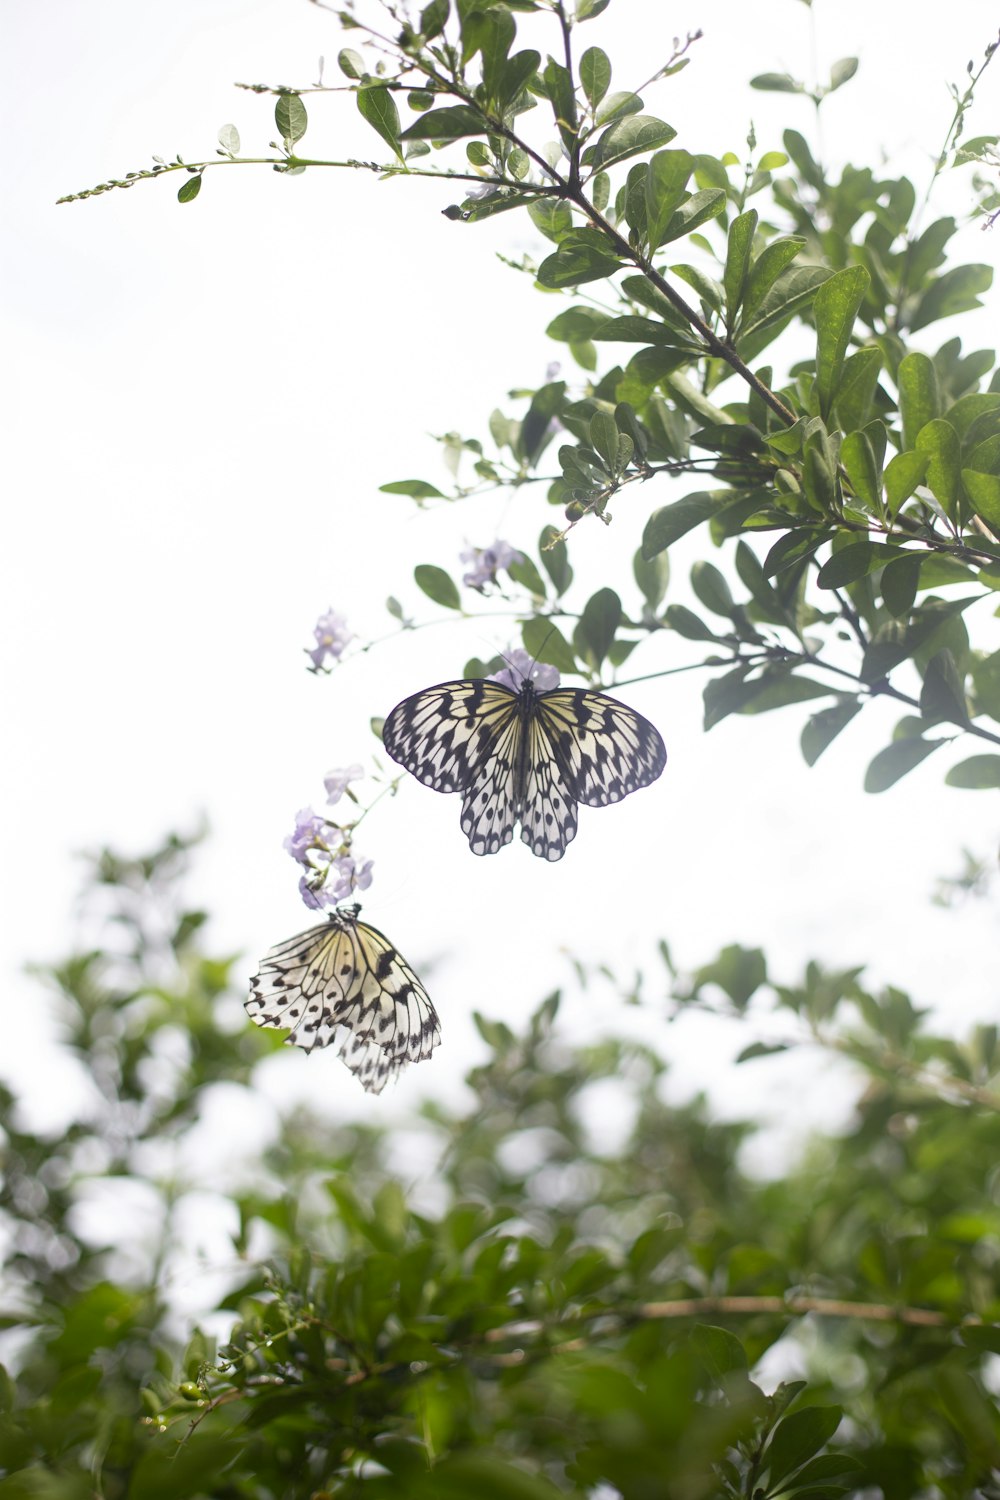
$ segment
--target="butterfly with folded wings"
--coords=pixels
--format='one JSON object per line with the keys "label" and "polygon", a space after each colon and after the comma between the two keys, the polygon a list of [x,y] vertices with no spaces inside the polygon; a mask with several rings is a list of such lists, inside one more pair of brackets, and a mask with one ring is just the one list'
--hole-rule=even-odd
{"label": "butterfly with folded wings", "polygon": [[251,997],[244,1003],[249,1016],[261,1027],[289,1029],[287,1043],[310,1051],[339,1041],[338,1055],[367,1091],[377,1094],[409,1064],[428,1059],[441,1040],[439,1019],[430,998],[414,972],[381,932],[358,919],[361,908],[355,904],[331,910],[329,920],[276,945],[265,955],[251,983]]}

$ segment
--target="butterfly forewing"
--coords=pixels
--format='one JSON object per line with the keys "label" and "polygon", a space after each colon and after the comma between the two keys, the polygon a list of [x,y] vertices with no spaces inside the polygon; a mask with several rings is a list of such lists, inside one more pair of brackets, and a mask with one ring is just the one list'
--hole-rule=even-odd
{"label": "butterfly forewing", "polygon": [[666,751],[659,733],[650,722],[630,708],[607,695],[584,689],[557,689],[539,696],[538,713],[550,741],[570,774],[572,795],[587,806],[605,806],[656,780],[666,765]]}
{"label": "butterfly forewing", "polygon": [[275,946],[262,959],[258,973],[251,981],[251,995],[245,1004],[248,1014],[260,1026],[290,1029],[287,1041],[308,1051],[340,1041],[338,1054],[367,1090],[376,1094],[409,1063],[426,1059],[441,1040],[439,1022],[432,1002],[414,972],[384,936],[368,924],[357,922],[357,906],[331,912],[329,921]]}
{"label": "butterfly forewing", "polygon": [[470,679],[445,682],[405,699],[392,710],[385,722],[383,739],[387,752],[424,784],[444,793],[469,790],[480,767],[493,758],[498,741],[517,718],[517,695],[501,685],[486,680]]}

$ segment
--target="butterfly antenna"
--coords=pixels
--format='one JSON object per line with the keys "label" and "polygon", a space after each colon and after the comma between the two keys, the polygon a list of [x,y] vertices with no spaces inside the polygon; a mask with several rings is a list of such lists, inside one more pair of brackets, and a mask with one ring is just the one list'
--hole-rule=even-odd
{"label": "butterfly antenna", "polygon": [[531,666],[529,669],[529,677],[534,667],[540,663],[541,653],[547,645],[548,641],[556,631],[555,625],[552,625],[540,644],[538,653],[536,653],[532,659]]}

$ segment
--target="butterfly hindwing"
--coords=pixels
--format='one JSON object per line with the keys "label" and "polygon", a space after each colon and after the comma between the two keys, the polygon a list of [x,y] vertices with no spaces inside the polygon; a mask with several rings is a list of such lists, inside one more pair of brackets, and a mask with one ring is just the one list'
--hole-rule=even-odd
{"label": "butterfly hindwing", "polygon": [[329,922],[310,929],[273,947],[261,961],[258,974],[251,979],[251,996],[245,1004],[248,1014],[259,1026],[289,1029],[288,1043],[308,1050],[340,1041],[339,1054],[367,1091],[377,1093],[409,1063],[426,1059],[440,1041],[440,1026],[434,1006],[415,973],[380,931],[357,920],[357,905],[331,912]]}
{"label": "butterfly hindwing", "polygon": [[494,853],[511,840],[519,811],[516,781],[522,728],[519,718],[514,716],[493,745],[491,753],[478,768],[478,774],[467,788],[462,807],[461,826],[468,839],[473,853],[480,855]]}
{"label": "butterfly hindwing", "polygon": [[553,861],[560,859],[577,832],[577,802],[567,770],[567,765],[540,712],[530,718],[526,732],[528,737],[524,794],[520,812],[523,840],[535,855]]}

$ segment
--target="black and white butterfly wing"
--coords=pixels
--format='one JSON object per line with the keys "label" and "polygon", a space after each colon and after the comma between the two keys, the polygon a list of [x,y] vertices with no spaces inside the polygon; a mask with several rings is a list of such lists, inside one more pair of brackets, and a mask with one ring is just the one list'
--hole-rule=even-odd
{"label": "black and white butterfly wing", "polygon": [[493,853],[511,840],[517,815],[517,774],[521,732],[518,695],[504,685],[483,679],[453,680],[424,690],[397,704],[385,721],[383,739],[387,752],[424,784],[440,792],[463,792],[461,826],[477,856]]}
{"label": "black and white butterfly wing", "polygon": [[263,957],[257,974],[251,979],[251,994],[244,1007],[258,1026],[290,1029],[287,1042],[309,1051],[339,1041],[338,1054],[368,1092],[377,1093],[409,1063],[427,1059],[440,1041],[440,1025],[434,1006],[416,975],[383,934],[357,919],[357,906],[332,912],[329,921],[276,945]]}
{"label": "black and white butterfly wing", "polygon": [[603,693],[585,689],[557,689],[540,695],[536,711],[555,755],[565,769],[571,796],[587,806],[606,806],[657,780],[666,765],[666,750],[659,732],[649,721],[628,706]]}
{"label": "black and white butterfly wing", "polygon": [[474,784],[479,768],[493,757],[498,742],[517,715],[517,695],[502,685],[482,678],[444,682],[415,694],[396,705],[384,722],[383,741],[387,752],[421,782],[440,792],[466,792]]}
{"label": "black and white butterfly wing", "polygon": [[525,731],[527,738],[527,758],[523,799],[519,811],[522,828],[521,837],[535,855],[553,861],[560,859],[577,832],[577,799],[568,769],[569,761],[559,750],[537,704]]}

